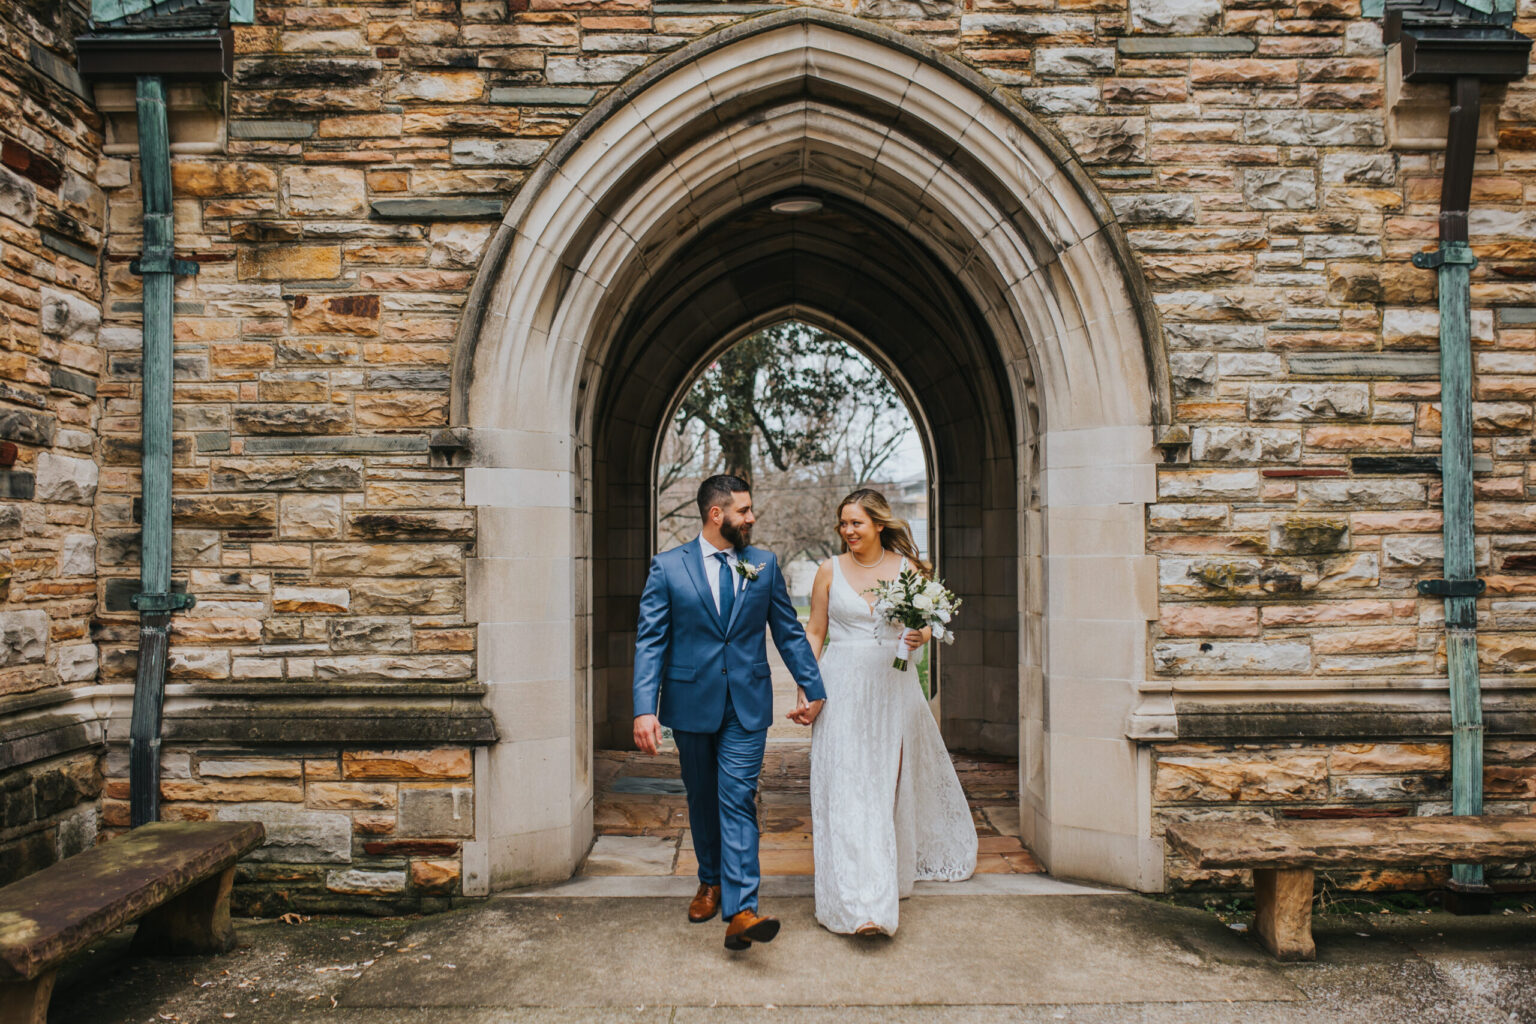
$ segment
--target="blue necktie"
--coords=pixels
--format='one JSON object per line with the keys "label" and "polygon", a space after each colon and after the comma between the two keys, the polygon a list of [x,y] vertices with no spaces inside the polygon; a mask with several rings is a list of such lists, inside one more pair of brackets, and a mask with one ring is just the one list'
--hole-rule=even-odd
{"label": "blue necktie", "polygon": [[733,604],[735,599],[731,565],[728,559],[728,553],[724,551],[717,551],[714,556],[719,562],[718,576],[719,584],[719,611],[722,623],[729,625]]}

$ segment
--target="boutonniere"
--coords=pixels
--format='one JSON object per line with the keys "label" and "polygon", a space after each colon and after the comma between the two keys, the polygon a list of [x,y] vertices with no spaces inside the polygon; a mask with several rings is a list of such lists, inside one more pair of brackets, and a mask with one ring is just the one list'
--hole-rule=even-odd
{"label": "boutonniere", "polygon": [[742,576],[744,580],[749,582],[757,579],[759,575],[767,566],[766,561],[755,565],[739,558],[734,565],[736,572]]}

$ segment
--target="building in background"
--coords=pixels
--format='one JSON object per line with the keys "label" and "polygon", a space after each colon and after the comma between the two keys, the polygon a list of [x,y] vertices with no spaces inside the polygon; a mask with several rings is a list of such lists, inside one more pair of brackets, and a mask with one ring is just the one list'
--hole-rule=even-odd
{"label": "building in background", "polygon": [[[1490,810],[1527,815],[1536,801],[1536,363],[1535,90],[1524,76],[1529,25],[1503,0],[1376,7],[1355,0],[1062,0],[1058,3],[702,3],[671,0],[433,0],[373,5],[183,0],[18,1],[0,15],[0,789],[0,878],[14,878],[129,826],[131,708],[142,620],[171,610],[157,810],[165,818],[260,818],[272,841],[239,877],[245,910],[413,909],[569,874],[591,843],[593,748],[625,742],[634,610],[652,547],[656,441],[681,391],[720,345],[794,316],[857,343],[896,384],[932,457],[933,486],[902,483],[900,502],[966,604],[959,642],[944,651],[943,729],[951,746],[1019,757],[1024,838],[1054,873],[1150,890],[1246,882],[1195,870],[1163,847],[1167,821],[1447,812],[1450,730],[1443,596],[1442,425],[1436,273],[1411,258],[1436,248],[1451,102],[1428,56],[1486,44],[1470,198],[1471,449],[1477,646],[1487,737],[1479,787]],[[141,444],[146,309],[163,309],[173,349],[169,443]],[[171,588],[139,609],[141,552],[162,524],[144,479],[169,479]],[[1335,878],[1343,885],[1437,885],[1429,872]],[[145,296],[167,274],[173,298]]]}

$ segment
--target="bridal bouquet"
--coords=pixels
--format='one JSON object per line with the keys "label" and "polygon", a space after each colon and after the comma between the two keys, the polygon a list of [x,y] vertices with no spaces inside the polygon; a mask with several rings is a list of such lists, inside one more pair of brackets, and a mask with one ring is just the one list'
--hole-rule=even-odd
{"label": "bridal bouquet", "polygon": [[904,671],[908,666],[908,652],[903,638],[907,629],[916,630],[931,626],[933,639],[952,644],[955,633],[947,627],[962,601],[944,587],[942,581],[926,579],[914,569],[906,569],[895,579],[882,582],[868,591],[876,596],[873,608],[876,615],[885,621],[902,628],[898,637],[893,667]]}

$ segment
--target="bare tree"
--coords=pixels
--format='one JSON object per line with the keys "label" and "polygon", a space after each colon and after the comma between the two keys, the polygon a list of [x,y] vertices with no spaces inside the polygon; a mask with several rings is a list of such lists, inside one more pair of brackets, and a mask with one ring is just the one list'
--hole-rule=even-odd
{"label": "bare tree", "polygon": [[697,527],[692,501],[698,482],[714,472],[732,472],[751,481],[760,516],[755,542],[775,550],[786,562],[803,555],[817,561],[837,551],[832,505],[855,486],[885,483],[894,457],[908,442],[915,427],[891,380],[844,341],[805,323],[787,322],[757,332],[728,350],[693,383],[666,435],[658,476],[659,520],[664,547],[688,539]]}

